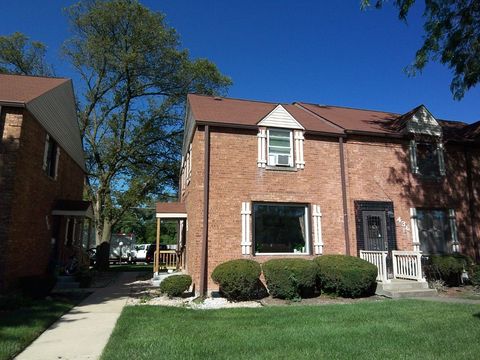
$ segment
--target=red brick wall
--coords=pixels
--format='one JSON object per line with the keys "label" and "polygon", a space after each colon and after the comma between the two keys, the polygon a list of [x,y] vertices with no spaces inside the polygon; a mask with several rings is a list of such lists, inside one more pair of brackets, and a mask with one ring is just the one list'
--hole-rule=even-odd
{"label": "red brick wall", "polygon": [[[458,230],[458,236],[461,249],[470,253],[471,230],[468,208],[468,192],[465,157],[461,146],[447,145],[445,152],[445,163],[447,175],[438,181],[420,179],[411,173],[410,168],[408,148],[408,141],[402,140],[385,142],[384,140],[364,137],[350,138],[346,143],[346,151],[345,155],[348,178],[347,183],[347,188],[349,212],[349,225],[352,255],[357,253],[354,205],[354,200],[389,201],[393,202],[395,215],[397,249],[402,250],[413,250],[410,216],[410,207],[441,208],[455,208]],[[403,227],[398,219],[405,221],[408,227]]]}
{"label": "red brick wall", "polygon": [[[10,225],[8,229],[8,255],[5,260],[5,278],[7,285],[19,277],[43,274],[46,269],[52,249],[51,245],[53,218],[50,214],[56,200],[60,199],[81,200],[83,195],[84,175],[82,170],[62,148],[61,150],[58,167],[58,176],[56,180],[48,177],[42,168],[46,132],[38,122],[26,110],[23,117],[15,117],[22,127],[9,125],[5,126],[5,132],[15,137],[18,147],[16,151],[15,172],[13,191],[10,213]],[[5,192],[2,186],[2,199]],[[48,217],[48,227],[46,217]]]}
{"label": "red brick wall", "polygon": [[[232,129],[211,128],[210,171],[210,195],[208,233],[208,290],[217,288],[210,278],[212,270],[219,264],[230,259],[252,258],[262,263],[272,256],[242,256],[241,251],[241,202],[269,201],[274,202],[290,202],[321,205],[322,214],[322,231],[325,254],[337,253],[342,254],[346,253],[344,232],[338,139],[307,135],[304,146],[306,169],[295,171],[279,171],[257,168],[257,142],[256,131]],[[411,174],[408,151],[408,140],[388,140],[370,137],[349,137],[345,144],[345,152],[350,248],[352,256],[357,253],[354,201],[359,200],[394,202],[397,248],[401,250],[413,250],[410,215],[410,207],[455,208],[461,250],[473,256],[478,255],[478,247],[472,239],[467,183],[465,154],[461,146],[447,145],[445,155],[447,176],[438,182],[421,180]],[[186,203],[188,215],[187,250],[186,267],[198,287],[203,223],[203,159],[204,153],[203,128],[195,133],[192,145],[192,180],[182,198]],[[476,176],[474,182],[477,207],[480,199],[480,176]],[[474,168],[479,169],[480,154],[476,154]],[[405,221],[405,227],[397,220]]]}

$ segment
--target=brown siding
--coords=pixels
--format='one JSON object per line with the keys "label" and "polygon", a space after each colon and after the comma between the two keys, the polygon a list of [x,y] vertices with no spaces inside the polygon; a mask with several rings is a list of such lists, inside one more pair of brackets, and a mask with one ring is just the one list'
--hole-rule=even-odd
{"label": "brown siding", "polygon": [[[83,195],[84,175],[82,170],[70,157],[66,152],[61,149],[58,167],[58,176],[56,180],[47,176],[42,168],[46,133],[39,123],[28,112],[24,112],[23,121],[18,120],[21,124],[21,135],[19,127],[6,127],[7,133],[13,133],[20,138],[16,152],[15,175],[11,195],[13,200],[10,211],[11,219],[8,229],[8,256],[5,262],[5,280],[7,284],[22,276],[37,275],[45,273],[52,249],[51,238],[56,235],[51,233],[54,220],[50,214],[56,200],[60,199],[81,200]],[[3,186],[1,190],[3,199],[4,193]],[[13,183],[10,178],[9,187]],[[47,216],[49,227],[47,227]]]}

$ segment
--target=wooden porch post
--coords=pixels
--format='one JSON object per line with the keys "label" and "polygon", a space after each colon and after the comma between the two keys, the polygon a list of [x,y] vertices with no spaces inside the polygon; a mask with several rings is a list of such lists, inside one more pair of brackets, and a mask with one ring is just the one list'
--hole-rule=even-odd
{"label": "wooden porch post", "polygon": [[156,243],[155,260],[155,264],[154,273],[157,274],[158,274],[159,270],[160,246],[160,222],[161,218],[158,217],[157,220],[157,226]]}

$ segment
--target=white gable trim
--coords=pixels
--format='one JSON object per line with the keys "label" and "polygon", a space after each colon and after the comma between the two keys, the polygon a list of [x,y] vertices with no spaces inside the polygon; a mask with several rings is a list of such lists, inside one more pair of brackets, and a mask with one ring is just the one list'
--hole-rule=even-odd
{"label": "white gable trim", "polygon": [[278,106],[267,115],[257,124],[258,126],[271,127],[291,129],[300,129],[304,130],[304,128],[283,106],[279,104]]}
{"label": "white gable trim", "polygon": [[422,105],[407,119],[406,128],[408,132],[413,133],[430,135],[439,137],[442,136],[442,128],[438,122],[435,118],[426,107]]}

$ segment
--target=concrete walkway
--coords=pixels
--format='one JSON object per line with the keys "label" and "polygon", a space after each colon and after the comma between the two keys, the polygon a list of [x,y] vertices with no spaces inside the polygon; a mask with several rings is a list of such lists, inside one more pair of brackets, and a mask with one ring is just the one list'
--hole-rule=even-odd
{"label": "concrete walkway", "polygon": [[99,289],[70,311],[64,315],[48,329],[20,354],[14,359],[23,360],[71,360],[98,359],[107,343],[118,318],[127,301],[130,290],[129,284],[134,282],[139,273],[131,272],[121,274],[114,282],[105,288]]}

